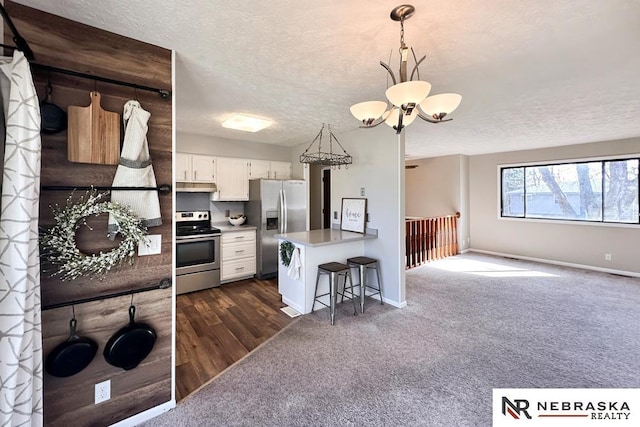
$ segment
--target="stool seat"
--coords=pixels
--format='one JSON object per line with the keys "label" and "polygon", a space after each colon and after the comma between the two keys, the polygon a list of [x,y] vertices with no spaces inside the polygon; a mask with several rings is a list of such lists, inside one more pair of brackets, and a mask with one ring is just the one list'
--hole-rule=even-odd
{"label": "stool seat", "polygon": [[378,261],[375,259],[363,256],[359,256],[357,257],[349,258],[347,261],[348,264],[366,265],[370,264],[375,263]]}
{"label": "stool seat", "polygon": [[319,265],[318,264],[318,268],[329,272],[334,272],[334,273],[343,271],[344,270],[348,269],[348,266],[344,264],[337,262],[331,262]]}

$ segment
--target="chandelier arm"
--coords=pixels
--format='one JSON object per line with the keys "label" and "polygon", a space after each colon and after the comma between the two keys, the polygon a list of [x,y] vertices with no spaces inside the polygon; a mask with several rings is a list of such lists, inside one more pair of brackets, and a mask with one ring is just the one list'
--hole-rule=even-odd
{"label": "chandelier arm", "polygon": [[393,85],[396,85],[396,79],[395,75],[389,66],[381,61],[380,60],[380,65],[384,67],[387,70],[391,77],[393,82]]}
{"label": "chandelier arm", "polygon": [[437,123],[447,122],[453,120],[453,118],[442,119],[440,120],[436,120],[430,117],[423,115],[423,113],[418,110],[418,112],[417,116],[423,120],[428,122],[430,123],[439,124]]}
{"label": "chandelier arm", "polygon": [[401,134],[401,132],[404,126],[403,125],[403,115],[401,111],[398,116],[398,122],[397,126],[392,127],[396,130],[396,134]]}
{"label": "chandelier arm", "polygon": [[[410,80],[413,80],[414,73],[416,73],[417,71],[418,79],[420,79],[418,66],[426,59],[426,55],[425,55],[418,61],[416,58],[415,53],[412,54],[414,54],[414,60],[416,61],[415,66],[414,66],[412,71]],[[412,51],[413,52],[413,48]]]}
{"label": "chandelier arm", "polygon": [[365,124],[359,125],[359,128],[365,128],[367,129],[375,127],[379,125],[385,121],[384,119],[380,118],[369,125],[363,125]]}

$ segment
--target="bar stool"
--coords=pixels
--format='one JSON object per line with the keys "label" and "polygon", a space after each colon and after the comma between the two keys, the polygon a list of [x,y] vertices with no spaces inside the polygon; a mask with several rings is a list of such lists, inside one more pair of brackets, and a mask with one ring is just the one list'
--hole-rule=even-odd
{"label": "bar stool", "polygon": [[[317,266],[317,275],[314,301],[312,307],[312,311],[313,313],[316,301],[330,308],[330,313],[331,325],[334,325],[335,321],[335,308],[337,300],[339,278],[343,276],[343,289],[341,295],[342,297],[341,302],[344,298],[344,294],[347,288],[346,283],[347,279],[349,280],[351,296],[354,307],[354,316],[357,312],[355,298],[353,291],[353,283],[351,279],[350,269],[347,265],[336,262],[331,262],[323,264]],[[319,295],[317,294],[318,290],[318,286],[321,275],[328,275],[330,280],[329,285],[329,292]],[[330,298],[330,304],[328,305],[318,299],[328,295]]]}
{"label": "bar stool", "polygon": [[[370,296],[376,295],[380,295],[381,305],[383,301],[381,289],[381,281],[378,260],[367,257],[361,256],[347,259],[348,268],[358,268],[359,283],[360,289],[360,298],[361,312],[364,313],[365,292],[367,288],[374,290],[375,292],[371,293]],[[376,288],[368,284],[366,279],[367,275],[367,269],[375,269],[377,276],[377,283],[378,287]]]}

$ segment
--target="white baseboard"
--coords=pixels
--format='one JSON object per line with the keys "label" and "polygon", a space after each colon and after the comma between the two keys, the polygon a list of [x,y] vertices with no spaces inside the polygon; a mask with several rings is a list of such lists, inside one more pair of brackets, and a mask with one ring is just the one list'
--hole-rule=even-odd
{"label": "white baseboard", "polygon": [[165,403],[149,409],[126,419],[120,421],[111,425],[111,427],[132,427],[142,423],[158,416],[176,407],[176,403],[175,399]]}
{"label": "white baseboard", "polygon": [[504,253],[483,250],[475,249],[468,249],[472,252],[480,253],[497,256],[506,257],[536,262],[583,269],[607,273],[626,276],[636,277],[640,277],[640,273],[621,270],[611,269],[587,265],[566,262],[554,260],[539,258],[516,255]]}

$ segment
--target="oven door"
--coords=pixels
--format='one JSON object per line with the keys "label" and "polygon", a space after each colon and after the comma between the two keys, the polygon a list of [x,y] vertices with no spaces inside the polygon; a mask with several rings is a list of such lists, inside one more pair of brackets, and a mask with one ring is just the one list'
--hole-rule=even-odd
{"label": "oven door", "polygon": [[188,274],[211,270],[220,268],[220,235],[215,236],[199,237],[176,237],[176,275]]}

